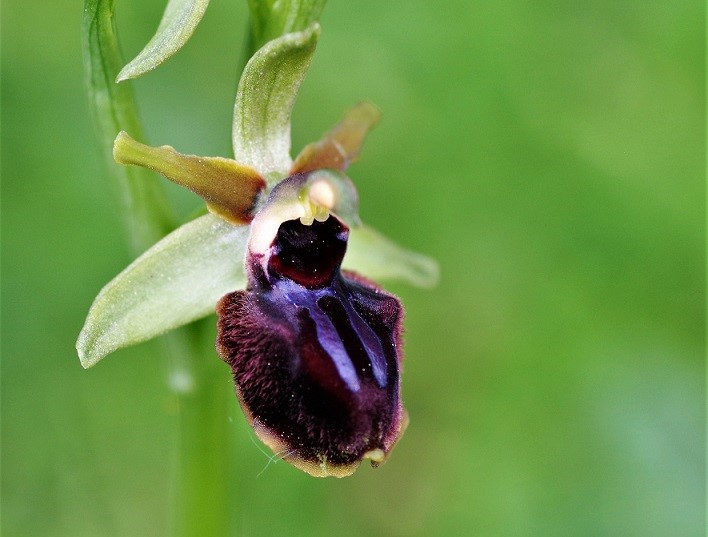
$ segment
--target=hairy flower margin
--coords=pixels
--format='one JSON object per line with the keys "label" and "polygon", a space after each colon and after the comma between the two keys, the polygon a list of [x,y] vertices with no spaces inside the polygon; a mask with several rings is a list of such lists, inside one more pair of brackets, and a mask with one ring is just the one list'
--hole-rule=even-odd
{"label": "hairy flower margin", "polygon": [[313,476],[350,475],[364,458],[375,464],[383,462],[403,430],[407,419],[400,400],[401,331],[402,311],[399,301],[372,281],[395,278],[420,286],[434,286],[438,273],[437,264],[426,256],[406,251],[359,221],[356,189],[344,172],[357,157],[367,132],[378,122],[378,110],[366,102],[355,106],[321,140],[305,147],[293,161],[290,156],[290,117],[295,98],[311,60],[321,30],[316,22],[303,31],[289,33],[266,43],[248,62],[238,87],[233,124],[233,148],[237,159],[184,155],[167,146],[149,148],[121,131],[113,145],[116,162],[150,168],[203,197],[210,212],[178,228],[139,257],[97,295],[76,345],[82,365],[89,368],[110,352],[148,339],[212,313],[218,302],[219,326],[217,349],[234,373],[239,401],[258,436],[276,453]]}

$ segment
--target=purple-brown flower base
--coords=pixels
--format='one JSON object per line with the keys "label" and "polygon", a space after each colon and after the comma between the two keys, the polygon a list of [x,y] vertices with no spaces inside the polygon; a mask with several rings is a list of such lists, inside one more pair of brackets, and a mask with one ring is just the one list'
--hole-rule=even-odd
{"label": "purple-brown flower base", "polygon": [[249,289],[225,295],[216,308],[219,318],[217,347],[222,358],[231,366],[240,403],[259,438],[279,457],[314,476],[344,476],[352,474],[363,459],[368,459],[375,467],[384,461],[407,425],[407,416],[401,404],[400,389],[402,309],[398,300],[371,282],[353,273],[339,271],[339,267],[346,248],[349,229],[332,214],[327,220],[306,225],[297,220],[285,221],[280,227],[263,263],[262,256],[249,256]]}

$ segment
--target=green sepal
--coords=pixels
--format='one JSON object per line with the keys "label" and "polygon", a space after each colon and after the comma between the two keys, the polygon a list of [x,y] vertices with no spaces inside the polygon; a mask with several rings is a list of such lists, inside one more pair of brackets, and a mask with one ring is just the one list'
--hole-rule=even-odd
{"label": "green sepal", "polygon": [[178,51],[188,41],[205,12],[210,0],[169,0],[156,33],[141,52],[121,70],[117,77],[116,82],[137,77],[157,67]]}
{"label": "green sepal", "polygon": [[76,346],[82,364],[86,369],[115,350],[144,341],[212,313],[217,301],[228,292],[244,288],[246,283],[244,259],[249,227],[232,225],[213,215],[208,214],[182,226],[164,238],[137,259],[102,289],[92,305]]}
{"label": "green sepal", "polygon": [[193,191],[206,201],[210,211],[235,224],[250,222],[260,193],[266,188],[266,182],[258,172],[233,160],[219,157],[203,157],[181,154],[169,146],[153,147],[138,142],[122,131],[115,140],[113,154],[117,163],[142,166],[158,172],[170,180]]}
{"label": "green sepal", "polygon": [[416,287],[431,288],[437,284],[439,277],[439,267],[436,261],[424,255],[403,248],[368,226],[359,226],[350,228],[349,240],[346,254],[343,261],[343,268],[355,271],[375,281],[386,280],[392,280],[403,281]]}
{"label": "green sepal", "polygon": [[233,129],[233,146],[235,159],[255,169],[268,178],[270,186],[285,177],[292,164],[290,153],[291,140],[290,131],[291,114],[297,93],[312,59],[321,28],[314,22],[305,31],[287,34],[269,42],[256,52],[246,66],[239,82],[234,112]]}

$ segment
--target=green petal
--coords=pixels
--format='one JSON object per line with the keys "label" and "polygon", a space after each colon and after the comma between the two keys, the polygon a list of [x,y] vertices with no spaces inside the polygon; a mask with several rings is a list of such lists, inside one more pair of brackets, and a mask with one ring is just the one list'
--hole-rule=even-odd
{"label": "green petal", "polygon": [[140,53],[119,72],[116,82],[128,79],[135,78],[157,67],[178,51],[187,41],[191,36],[209,4],[209,0],[169,0],[166,8],[156,33]]}
{"label": "green petal", "polygon": [[93,365],[106,355],[118,349],[147,340],[167,331],[212,313],[219,298],[231,291],[245,287],[244,256],[249,230],[249,226],[234,226],[209,213],[182,226],[153,246],[104,287],[95,300],[77,342],[77,349],[82,365],[86,368]]}
{"label": "green petal", "polygon": [[244,69],[238,88],[233,121],[233,147],[236,160],[254,168],[275,183],[286,175],[292,164],[290,156],[290,119],[296,96],[311,61],[320,32],[319,24],[313,23],[303,32],[291,33],[269,42],[255,53]]}
{"label": "green petal", "polygon": [[271,0],[248,0],[249,9],[251,15],[254,41],[258,47],[284,34],[305,30],[312,22],[318,22],[326,0],[282,0],[275,2]]}
{"label": "green petal", "polygon": [[439,267],[436,261],[424,255],[407,250],[397,245],[370,227],[369,226],[351,227],[347,250],[343,263],[343,268],[355,271],[376,281],[383,280],[400,280],[415,286],[429,288],[437,284],[439,277]]}
{"label": "green petal", "polygon": [[306,146],[297,157],[291,169],[292,174],[320,169],[333,169],[344,170],[357,159],[365,137],[370,129],[376,125],[381,117],[378,109],[370,103],[362,102],[349,109],[343,119],[319,141]]}
{"label": "green petal", "polygon": [[172,181],[191,190],[203,198],[212,212],[233,223],[248,223],[252,218],[252,213],[260,194],[265,188],[266,182],[256,171],[233,160],[219,157],[202,157],[181,154],[169,146],[151,147],[136,141],[124,132],[120,132],[115,140],[114,149],[114,157],[117,163],[137,165],[157,171]]}

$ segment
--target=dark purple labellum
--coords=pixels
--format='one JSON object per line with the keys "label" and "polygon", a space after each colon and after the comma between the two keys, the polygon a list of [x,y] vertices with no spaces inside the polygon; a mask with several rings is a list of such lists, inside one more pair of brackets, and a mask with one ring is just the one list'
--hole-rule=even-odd
{"label": "dark purple labellum", "polygon": [[315,221],[310,225],[302,224],[299,219],[282,222],[267,254],[250,254],[248,259],[249,285],[247,291],[238,291],[225,296],[216,307],[219,317],[217,346],[221,356],[232,368],[240,401],[258,436],[284,459],[313,475],[350,475],[365,457],[375,465],[383,462],[402,432],[406,419],[400,402],[401,333],[402,309],[398,300],[371,282],[352,273],[340,272],[340,265],[345,252],[349,229],[331,214],[324,222]]}

